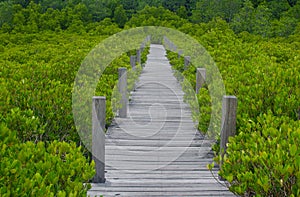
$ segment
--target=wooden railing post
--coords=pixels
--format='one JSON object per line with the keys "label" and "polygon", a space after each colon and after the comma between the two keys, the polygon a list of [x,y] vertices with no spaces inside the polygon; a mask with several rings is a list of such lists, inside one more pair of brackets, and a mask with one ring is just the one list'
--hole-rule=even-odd
{"label": "wooden railing post", "polygon": [[222,159],[220,163],[220,169],[222,164],[224,155],[226,151],[227,146],[225,145],[228,143],[228,139],[230,136],[234,136],[236,131],[236,123],[237,103],[237,98],[234,96],[223,96],[222,111],[222,117],[221,132],[220,151],[221,159]]}
{"label": "wooden railing post", "polygon": [[95,163],[96,174],[95,175],[93,179],[94,184],[95,183],[104,183],[105,181],[105,128],[106,106],[106,97],[94,96],[92,102],[92,157]]}
{"label": "wooden railing post", "polygon": [[200,88],[202,88],[205,82],[206,78],[206,69],[204,68],[197,68],[196,75],[196,92],[198,95]]}
{"label": "wooden railing post", "polygon": [[140,66],[141,64],[141,50],[139,49],[137,49],[136,56],[136,61]]}
{"label": "wooden railing post", "polygon": [[176,47],[174,43],[170,41],[171,49],[173,51],[175,51],[175,47]]}
{"label": "wooden railing post", "polygon": [[183,53],[182,49],[181,51],[180,49],[178,52],[178,58],[180,58]]}
{"label": "wooden railing post", "polygon": [[185,71],[190,63],[190,56],[185,56],[184,59],[184,69]]}
{"label": "wooden railing post", "polygon": [[145,47],[145,43],[143,42],[140,47],[141,51],[142,52],[143,52]]}
{"label": "wooden railing post", "polygon": [[132,68],[132,70],[135,70],[136,66],[136,56],[130,56],[130,64]]}
{"label": "wooden railing post", "polygon": [[127,69],[122,67],[118,69],[118,73],[119,81],[118,85],[119,91],[121,95],[121,99],[120,104],[121,102],[121,108],[119,110],[119,117],[122,118],[126,118],[127,116],[127,102],[128,104],[127,97]]}
{"label": "wooden railing post", "polygon": [[163,39],[164,41],[165,47],[169,49],[167,50],[176,51],[177,48],[175,44],[169,40],[165,35]]}

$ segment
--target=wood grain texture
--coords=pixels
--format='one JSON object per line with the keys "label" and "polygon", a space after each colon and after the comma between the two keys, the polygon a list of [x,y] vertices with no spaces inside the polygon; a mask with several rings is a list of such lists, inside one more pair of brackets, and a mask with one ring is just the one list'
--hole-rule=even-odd
{"label": "wood grain texture", "polygon": [[128,103],[127,94],[127,69],[122,67],[118,69],[118,88],[121,95],[121,108],[119,110],[119,117],[126,118],[127,116],[127,107]]}
{"label": "wood grain texture", "polygon": [[135,91],[131,93],[128,110],[128,116],[125,118],[116,118],[106,134],[106,182],[103,184],[93,184],[91,189],[88,191],[88,195],[93,196],[208,196],[234,196],[225,186],[213,177],[218,177],[217,169],[213,169],[213,174],[207,169],[206,165],[212,162],[211,141],[205,139],[203,135],[195,128],[195,124],[191,118],[191,111],[189,105],[183,102],[183,92],[179,83],[174,76],[163,46],[151,44],[147,61],[137,84]]}
{"label": "wood grain texture", "polygon": [[92,137],[93,141],[92,142],[92,151],[93,159],[95,163],[96,173],[93,179],[93,182],[97,183],[101,183],[105,182],[105,130],[105,126],[106,104],[106,98],[104,97],[94,96],[92,102],[92,128],[93,126]]}

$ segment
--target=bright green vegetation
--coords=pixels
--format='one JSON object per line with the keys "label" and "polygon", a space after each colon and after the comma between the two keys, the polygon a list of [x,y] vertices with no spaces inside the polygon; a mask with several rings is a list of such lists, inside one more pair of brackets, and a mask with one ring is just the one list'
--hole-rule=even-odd
{"label": "bright green vegetation", "polygon": [[[228,180],[233,185],[229,188],[237,194],[241,195],[282,196],[290,195],[299,196],[300,177],[299,170],[300,166],[299,133],[300,123],[299,119],[300,71],[300,47],[299,36],[293,35],[286,39],[280,38],[268,40],[247,33],[235,34],[224,22],[216,20],[207,24],[208,30],[202,29],[205,33],[201,36],[195,38],[207,48],[220,69],[228,95],[235,95],[238,99],[237,136],[230,139],[227,154],[220,175]],[[198,100],[200,108],[199,129],[205,132],[209,123],[211,114],[209,93],[207,86],[204,86],[198,95]],[[183,63],[183,58],[179,59],[177,54],[169,52],[168,56],[175,69],[181,71],[186,78],[195,86],[195,67],[191,66],[184,72]],[[218,153],[218,145],[214,147]],[[220,157],[216,157],[217,164]]]}
{"label": "bright green vegetation", "polygon": [[[87,182],[93,177],[94,171],[93,164],[83,155],[87,155],[85,148],[80,146],[76,148],[81,142],[75,127],[72,112],[72,91],[74,80],[81,63],[90,50],[98,44],[106,36],[80,35],[65,33],[46,32],[37,34],[1,34],[2,53],[0,54],[1,80],[0,86],[2,91],[0,99],[1,105],[1,113],[0,117],[1,127],[1,194],[14,195],[42,195],[46,196],[57,195],[85,195],[88,185],[84,187],[82,183]],[[119,102],[112,99],[113,90],[116,86],[118,75],[118,67],[127,67],[130,78],[129,85],[131,90],[141,68],[138,64],[136,73],[131,71],[130,60],[129,56],[135,54],[135,51],[129,51],[113,61],[102,75],[94,95],[105,95],[107,99],[107,125],[109,125],[114,115],[111,102]],[[142,62],[146,61],[147,47],[142,54]]]}
{"label": "bright green vegetation", "polygon": [[1,166],[0,170],[1,176],[0,181],[0,190],[1,196],[86,196],[86,190],[90,188],[89,184],[83,185],[82,182],[84,182],[94,175],[94,161],[90,164],[82,154],[81,147],[77,147],[74,142],[70,143],[64,142],[53,141],[45,146],[45,142],[40,142],[36,143],[29,141],[25,143],[21,143],[17,136],[16,132],[10,130],[1,123],[0,128],[1,139],[0,143],[1,149]]}
{"label": "bright green vegetation", "polygon": [[[238,108],[237,135],[230,139],[225,160],[220,174],[231,183],[230,190],[239,195],[276,196],[300,196],[300,151],[298,147],[300,140],[300,123],[299,119],[300,101],[300,2],[295,0],[251,1],[236,0],[219,4],[215,0],[185,1],[131,1],[119,0],[71,1],[21,1],[0,1],[0,112],[0,146],[1,150],[0,187],[1,196],[7,195],[20,196],[24,195],[51,196],[78,196],[85,195],[88,184],[94,173],[93,164],[76,131],[72,113],[72,90],[76,74],[84,58],[100,41],[115,33],[128,28],[147,25],[158,25],[174,28],[193,37],[207,49],[215,61],[223,78],[227,94],[238,96]],[[118,107],[117,96],[115,91],[118,67],[130,68],[130,55],[134,55],[136,51],[129,51],[113,61],[100,78],[95,95],[107,96],[107,127],[114,116],[113,110]],[[193,117],[199,120],[199,130],[206,132],[211,113],[208,85],[203,87],[197,96],[201,117]],[[181,72],[195,86],[195,67],[191,66],[184,72],[183,67],[183,59],[178,59],[177,54],[168,52],[168,56],[175,68]],[[129,75],[134,75],[134,80],[139,75],[129,70]],[[145,61],[147,50],[142,55],[142,61]],[[133,80],[128,85],[133,86]]]}
{"label": "bright green vegetation", "polygon": [[[231,190],[239,195],[248,194],[255,194],[265,196],[282,196],[293,194],[298,197],[300,178],[299,169],[300,165],[299,134],[300,123],[298,119],[300,87],[300,69],[299,42],[296,38],[267,40],[248,34],[235,35],[231,30],[219,23],[198,39],[210,52],[217,64],[222,74],[226,89],[227,95],[236,95],[238,99],[238,106],[237,137],[231,138],[228,146],[226,159],[220,174],[232,184]],[[210,120],[211,113],[209,92],[207,86],[204,86],[198,95],[198,101],[200,108],[199,129],[205,132]],[[183,58],[178,60],[177,54],[169,53],[169,57],[175,69],[182,71],[184,76],[189,80],[191,84],[195,85],[195,67],[190,67],[185,71],[183,71]],[[219,146],[215,146],[217,153]],[[218,164],[219,157],[215,160]]]}
{"label": "bright green vegetation", "polygon": [[[227,22],[237,34],[243,31],[266,37],[287,36],[293,34],[294,30],[298,27],[300,8],[299,1],[295,0],[222,0],[221,2],[218,0],[145,0],[136,1],[132,0],[66,0],[65,1],[57,0],[49,1],[51,0],[2,0],[0,3],[0,26],[4,32],[22,32],[33,33],[46,30],[60,31],[65,30],[78,33],[88,31],[96,27],[99,32],[112,33],[115,29],[111,30],[104,25],[110,21],[116,22],[116,27],[122,28],[128,25],[127,22],[144,12],[152,6],[159,7],[164,10],[166,9],[183,19],[188,20],[194,23],[206,23],[217,17],[221,18]],[[144,20],[151,21],[155,24],[158,16],[165,16],[153,13],[147,18],[140,18],[145,24]],[[104,28],[99,28],[100,24]]]}

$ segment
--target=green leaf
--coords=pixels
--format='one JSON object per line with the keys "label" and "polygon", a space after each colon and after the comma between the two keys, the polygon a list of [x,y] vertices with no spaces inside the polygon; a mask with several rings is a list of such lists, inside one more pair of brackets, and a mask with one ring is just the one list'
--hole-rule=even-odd
{"label": "green leaf", "polygon": [[290,154],[291,156],[295,156],[297,152],[297,148],[298,150],[297,145],[293,144],[294,145],[290,145]]}

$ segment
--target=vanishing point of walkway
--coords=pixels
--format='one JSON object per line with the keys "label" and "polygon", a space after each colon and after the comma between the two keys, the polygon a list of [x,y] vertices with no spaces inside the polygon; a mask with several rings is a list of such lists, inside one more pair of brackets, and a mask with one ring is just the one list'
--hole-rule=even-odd
{"label": "vanishing point of walkway", "polygon": [[191,117],[191,112],[188,104],[183,102],[183,92],[179,83],[174,76],[163,46],[151,44],[147,61],[140,77],[135,91],[131,93],[127,118],[115,118],[116,124],[110,127],[106,135],[106,154],[105,158],[106,166],[106,182],[102,184],[92,184],[92,188],[88,192],[88,196],[199,196],[234,196],[228,190],[214,179],[211,173],[206,166],[212,162],[212,157],[207,154],[210,149],[205,143],[202,136],[195,127]]}

